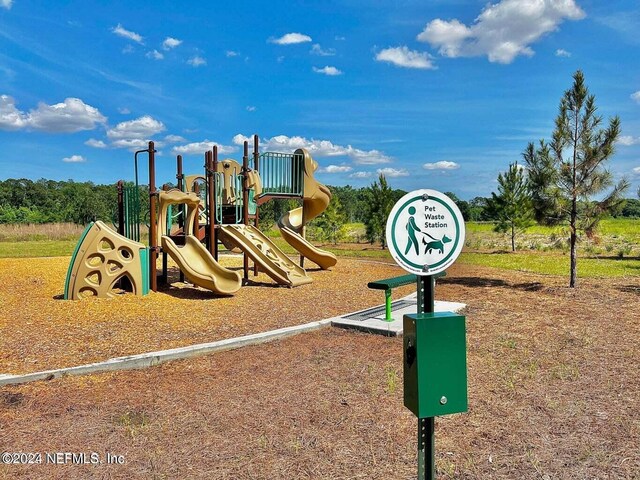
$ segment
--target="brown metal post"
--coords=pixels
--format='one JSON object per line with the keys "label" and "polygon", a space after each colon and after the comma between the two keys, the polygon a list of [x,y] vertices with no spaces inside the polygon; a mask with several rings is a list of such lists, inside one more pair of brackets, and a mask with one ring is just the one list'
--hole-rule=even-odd
{"label": "brown metal post", "polygon": [[158,255],[157,222],[156,206],[157,202],[157,196],[155,180],[155,153],[154,142],[150,141],[148,145],[149,165],[149,184],[150,206],[150,230],[149,234],[150,252],[150,287],[152,291],[157,292],[157,268],[156,264]]}
{"label": "brown metal post", "polygon": [[[215,255],[215,246],[216,242],[215,229],[215,192],[214,185],[213,162],[213,151],[208,151],[207,162],[205,166],[208,190],[208,226],[209,248],[209,252],[213,255]],[[213,149],[217,149],[215,145]]]}
{"label": "brown metal post", "polygon": [[[187,232],[188,235],[195,235],[200,241],[200,235],[199,212],[199,206],[198,208],[195,215],[195,216],[193,228],[193,232]],[[200,196],[200,185],[198,182],[194,182],[193,186],[193,190],[196,195]],[[205,156],[205,163],[206,161],[206,154]]]}
{"label": "brown metal post", "polygon": [[[248,162],[248,141],[244,141],[243,163],[242,170],[242,182],[243,214],[243,221],[244,225],[248,225],[249,216],[248,211],[248,188],[247,184]],[[247,281],[248,279],[249,262],[247,254],[245,252],[243,260],[244,280]]]}
{"label": "brown metal post", "polygon": [[218,261],[218,245],[216,229],[215,227],[217,207],[216,186],[217,177],[214,173],[217,171],[218,155],[218,148],[216,144],[213,147],[212,157],[210,166],[211,176],[210,188],[212,201],[211,204],[212,206],[210,212],[210,233],[213,240],[213,248],[211,252],[215,260]]}
{"label": "brown metal post", "polygon": [[[255,134],[254,137],[253,153],[254,163],[254,170],[259,173],[259,138],[257,134]],[[254,220],[254,226],[259,229],[259,208],[257,202],[255,198],[255,189],[254,191],[254,201],[256,201],[256,208]],[[258,276],[258,265],[254,261],[254,276]]]}
{"label": "brown metal post", "polygon": [[[182,192],[184,188],[183,159],[181,155],[177,155],[177,173],[176,177],[177,181],[177,188]],[[185,221],[184,222],[185,211],[184,206],[180,206],[181,210],[181,214],[179,218],[178,224],[184,235]],[[180,282],[184,282],[184,273],[180,269],[179,280]]]}
{"label": "brown metal post", "polygon": [[124,237],[125,233],[124,204],[124,191],[123,181],[119,180],[117,183],[117,194],[118,216],[118,233]]}

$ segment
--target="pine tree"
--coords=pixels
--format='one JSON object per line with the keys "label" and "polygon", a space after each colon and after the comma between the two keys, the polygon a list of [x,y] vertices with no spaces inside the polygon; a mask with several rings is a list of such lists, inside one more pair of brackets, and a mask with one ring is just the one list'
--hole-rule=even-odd
{"label": "pine tree", "polygon": [[385,233],[386,222],[389,215],[394,204],[394,192],[389,186],[383,174],[380,174],[378,181],[374,182],[367,190],[367,214],[364,221],[366,228],[366,235],[370,242],[380,241],[383,249],[386,248]]}
{"label": "pine tree", "polygon": [[492,192],[492,196],[487,205],[496,220],[494,230],[501,233],[510,233],[512,250],[516,251],[515,239],[517,234],[521,233],[534,224],[534,214],[532,200],[529,193],[528,185],[522,170],[517,163],[510,164],[507,172],[498,175],[498,194]]}
{"label": "pine tree", "polygon": [[314,222],[316,226],[321,230],[321,236],[324,240],[332,242],[334,245],[345,236],[345,216],[343,212],[343,207],[338,196],[333,196],[326,209]]}
{"label": "pine tree", "polygon": [[[537,148],[530,143],[523,155],[527,165],[537,218],[545,224],[568,223],[570,235],[570,287],[575,287],[577,282],[577,246],[578,234],[583,232],[588,236],[593,233],[602,217],[616,208],[623,199],[622,195],[629,185],[624,179],[614,185],[612,174],[604,166],[614,152],[614,146],[620,131],[620,121],[617,116],[610,119],[607,128],[601,128],[603,117],[596,114],[595,95],[590,95],[581,70],[573,75],[573,86],[563,94],[550,145],[542,141]],[[590,199],[595,196],[602,197],[597,202]]]}

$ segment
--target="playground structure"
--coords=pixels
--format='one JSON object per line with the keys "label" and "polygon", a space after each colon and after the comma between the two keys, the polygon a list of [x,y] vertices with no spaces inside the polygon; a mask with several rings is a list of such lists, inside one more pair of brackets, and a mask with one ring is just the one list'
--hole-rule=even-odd
{"label": "playground structure", "polygon": [[[126,290],[141,295],[158,290],[158,283],[167,283],[168,257],[172,258],[180,270],[180,278],[222,295],[231,295],[249,281],[250,260],[254,276],[262,271],[278,284],[291,287],[312,283],[312,279],[303,268],[305,257],[325,270],[336,264],[336,256],[309,243],[305,237],[305,226],[326,209],[331,199],[330,189],[315,180],[314,175],[318,165],[306,150],[300,148],[292,154],[268,152],[259,154],[259,138],[254,135],[253,155],[249,158],[248,141],[244,142],[242,164],[232,159],[218,160],[217,145],[205,153],[204,174],[184,175],[182,155],[177,156],[177,188],[171,189],[166,185],[159,191],[156,186],[154,143],[149,141],[148,148],[135,153],[135,186],[125,186],[123,181],[118,181],[118,208],[117,233],[101,222],[89,225],[79,241],[69,266],[65,288],[65,299],[80,299],[87,296],[108,297]],[[301,199],[302,206],[285,213],[277,222],[282,236],[300,255],[300,265],[295,263],[258,229],[259,206],[272,199]],[[149,174],[149,247],[140,243],[140,196],[138,169],[138,154],[148,154]],[[218,264],[220,242],[229,249],[236,249],[243,253],[243,275]],[[116,269],[114,255],[120,254],[119,263]],[[160,275],[157,264],[160,254],[162,258]],[[105,255],[113,250],[118,253]]]}

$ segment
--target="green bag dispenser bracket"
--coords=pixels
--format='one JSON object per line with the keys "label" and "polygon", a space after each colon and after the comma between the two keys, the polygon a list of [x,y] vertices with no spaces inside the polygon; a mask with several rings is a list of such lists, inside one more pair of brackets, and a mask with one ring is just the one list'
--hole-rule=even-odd
{"label": "green bag dispenser bracket", "polygon": [[467,391],[466,340],[465,316],[450,312],[407,314],[403,317],[404,384],[404,405],[419,418],[432,417],[456,413],[466,412],[468,407]]}

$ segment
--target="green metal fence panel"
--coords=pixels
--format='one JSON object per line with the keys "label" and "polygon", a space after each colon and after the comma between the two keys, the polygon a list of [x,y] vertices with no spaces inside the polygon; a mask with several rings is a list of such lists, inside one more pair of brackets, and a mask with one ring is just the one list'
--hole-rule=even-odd
{"label": "green metal fence panel", "polygon": [[272,152],[266,152],[260,155],[259,171],[262,183],[263,196],[270,194],[297,197],[303,196],[304,155],[300,154],[288,154]]}
{"label": "green metal fence panel", "polygon": [[242,192],[243,190],[243,175],[234,174],[233,178],[235,189],[235,217],[236,223],[243,223],[243,210],[242,212],[243,202]]}
{"label": "green metal fence panel", "polygon": [[222,209],[224,198],[223,200],[224,175],[219,172],[215,172],[214,175],[215,197],[216,203],[216,210],[215,215],[217,224],[222,224]]}
{"label": "green metal fence panel", "polygon": [[138,188],[134,186],[129,187],[125,187],[123,192],[124,200],[124,232],[126,237],[135,241],[140,241],[140,192]]}

